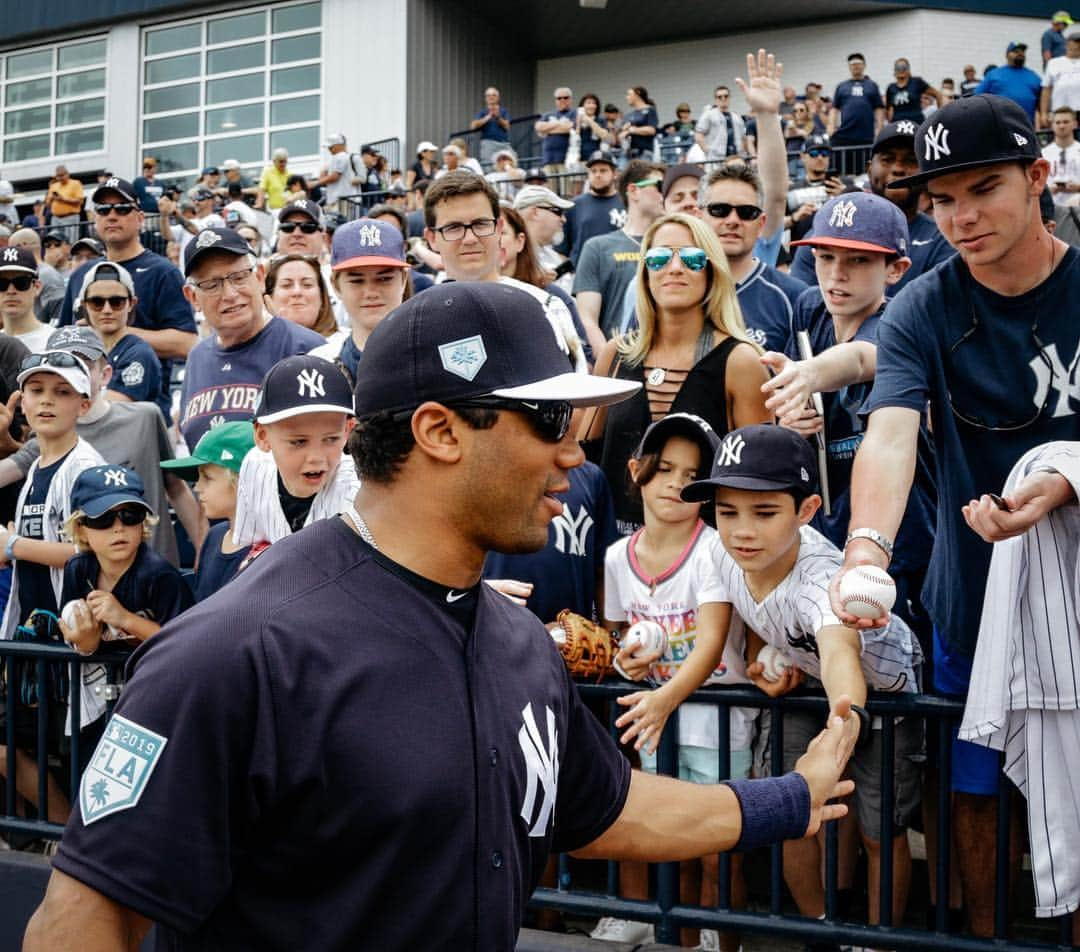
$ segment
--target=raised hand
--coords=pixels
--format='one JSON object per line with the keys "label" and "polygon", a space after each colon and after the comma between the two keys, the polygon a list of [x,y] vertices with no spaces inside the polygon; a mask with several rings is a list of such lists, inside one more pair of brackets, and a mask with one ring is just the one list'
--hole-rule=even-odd
{"label": "raised hand", "polygon": [[750,107],[758,117],[767,114],[777,114],[782,100],[782,89],[781,80],[783,68],[782,63],[776,61],[774,54],[767,54],[765,48],[760,48],[756,55],[747,53],[747,81],[737,76],[735,82],[744,95]]}

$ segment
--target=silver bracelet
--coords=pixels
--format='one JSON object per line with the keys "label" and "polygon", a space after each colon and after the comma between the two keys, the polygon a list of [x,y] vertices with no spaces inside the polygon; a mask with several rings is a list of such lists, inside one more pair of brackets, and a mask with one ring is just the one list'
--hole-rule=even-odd
{"label": "silver bracelet", "polygon": [[845,542],[845,549],[854,539],[867,539],[879,547],[891,561],[893,554],[893,550],[894,546],[893,541],[888,538],[876,530],[871,528],[857,528],[849,533]]}

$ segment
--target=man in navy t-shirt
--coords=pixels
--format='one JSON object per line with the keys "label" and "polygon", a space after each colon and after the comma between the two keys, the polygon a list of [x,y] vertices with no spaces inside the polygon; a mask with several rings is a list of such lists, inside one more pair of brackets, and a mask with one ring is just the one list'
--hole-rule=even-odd
{"label": "man in navy t-shirt", "polygon": [[588,189],[574,200],[574,207],[566,212],[563,229],[564,241],[555,250],[567,255],[576,266],[585,243],[592,237],[609,233],[617,230],[625,225],[627,214],[616,187],[616,166],[608,152],[596,151],[587,159],[588,179]]}
{"label": "man in navy t-shirt", "polygon": [[570,135],[577,114],[572,102],[572,91],[567,87],[560,87],[554,91],[555,109],[543,114],[535,124],[535,130],[542,140],[542,158],[544,171],[550,174],[557,174],[564,171]]}
{"label": "man in navy t-shirt", "polygon": [[870,144],[884,121],[884,105],[879,88],[874,81],[865,76],[865,59],[861,53],[851,53],[847,59],[851,78],[840,83],[836,88],[829,117],[828,132],[832,146]]}
{"label": "man in navy t-shirt", "polygon": [[[170,418],[172,360],[184,360],[197,341],[196,326],[191,305],[184,295],[182,278],[176,267],[165,258],[145,249],[138,238],[144,226],[144,219],[134,187],[127,181],[114,177],[108,179],[95,190],[91,197],[95,230],[105,245],[108,260],[122,265],[132,278],[137,302],[134,318],[129,321],[129,331],[151,344],[161,363],[161,387],[157,402],[168,422]],[[83,279],[90,266],[89,262],[71,272],[59,320],[61,326],[74,323],[76,319],[74,302],[83,285]]]}
{"label": "man in navy t-shirt", "polygon": [[169,624],[132,656],[127,685],[83,778],[43,904],[27,929],[26,952],[59,948],[62,936],[94,935],[101,948],[139,944],[153,919],[170,949],[241,948],[503,951],[514,947],[524,908],[551,852],[575,851],[579,856],[676,860],[810,834],[845,810],[823,802],[854,787],[837,781],[860,719],[842,698],[828,727],[790,775],[718,785],[692,784],[632,771],[606,730],[584,706],[553,641],[536,617],[479,582],[486,551],[527,552],[542,547],[582,451],[570,427],[573,407],[610,404],[638,389],[633,382],[573,372],[537,301],[522,290],[495,283],[456,282],[408,300],[372,332],[355,394],[358,425],[351,447],[363,483],[353,506],[274,545],[225,588]]}
{"label": "man in navy t-shirt", "polygon": [[509,141],[510,119],[508,111],[501,106],[499,89],[490,86],[485,92],[485,109],[477,113],[469,128],[474,131],[479,130],[481,134],[479,156],[481,162],[488,163],[492,161],[495,152]]}
{"label": "man in navy t-shirt", "polygon": [[1017,103],[1027,115],[1030,122],[1034,123],[1041,93],[1042,81],[1038,73],[1026,67],[1026,43],[1013,41],[1007,45],[1007,65],[994,68],[987,73],[976,89],[976,93],[986,93],[1006,97]]}
{"label": "man in navy t-shirt", "polygon": [[[905,188],[925,183],[939,228],[958,254],[905,288],[889,304],[879,326],[875,384],[868,402],[869,422],[852,477],[850,527],[843,568],[832,585],[834,605],[842,622],[870,628],[881,620],[854,620],[839,604],[835,591],[844,571],[862,563],[886,567],[911,483],[921,416],[929,403],[939,497],[936,534],[922,599],[934,624],[934,689],[962,700],[967,692],[992,548],[965,525],[960,507],[999,489],[1024,452],[1047,441],[1080,439],[1079,406],[1072,373],[1080,347],[1080,325],[1073,316],[1080,287],[1080,253],[1052,237],[1042,224],[1038,201],[1051,171],[1024,111],[1010,99],[979,94],[946,105],[921,126],[915,138],[920,174],[890,184]],[[999,788],[999,752],[954,739],[951,764],[957,851],[973,932],[992,934],[994,903],[994,812],[989,799]]]}
{"label": "man in navy t-shirt", "polygon": [[189,356],[182,390],[180,429],[188,446],[193,448],[209,428],[230,420],[251,420],[263,377],[281,358],[307,352],[325,343],[323,336],[290,321],[266,315],[263,304],[263,267],[256,263],[245,241],[231,228],[206,228],[193,238],[184,250],[185,292],[203,314],[214,333],[202,339]]}

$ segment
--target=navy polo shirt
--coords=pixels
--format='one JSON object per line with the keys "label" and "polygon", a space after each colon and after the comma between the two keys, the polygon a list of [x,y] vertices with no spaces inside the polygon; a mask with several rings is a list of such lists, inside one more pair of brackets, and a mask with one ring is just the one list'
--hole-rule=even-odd
{"label": "navy polo shirt", "polygon": [[[544,136],[541,141],[543,164],[564,164],[569,146],[569,133],[556,133]],[[547,122],[552,121],[568,120],[573,121],[576,117],[576,107],[571,107],[566,109],[548,112],[541,116],[541,121]]]}
{"label": "navy polo shirt", "polygon": [[474,623],[466,629],[436,583],[413,584],[338,519],[322,520],[277,543],[224,588],[185,613],[140,647],[129,663],[129,682],[88,768],[54,866],[160,924],[161,940],[173,949],[512,950],[525,906],[551,852],[578,849],[605,832],[623,808],[630,781],[630,768],[601,724],[584,707],[549,634],[531,613],[483,585],[477,587]]}
{"label": "navy polo shirt", "polygon": [[[500,142],[509,142],[509,132],[501,126],[498,121],[492,118],[488,118],[484,125],[479,128],[482,139]],[[500,106],[499,114],[501,119],[508,121],[510,117],[508,111]],[[482,119],[489,116],[489,110],[485,109],[476,114],[475,119]]]}

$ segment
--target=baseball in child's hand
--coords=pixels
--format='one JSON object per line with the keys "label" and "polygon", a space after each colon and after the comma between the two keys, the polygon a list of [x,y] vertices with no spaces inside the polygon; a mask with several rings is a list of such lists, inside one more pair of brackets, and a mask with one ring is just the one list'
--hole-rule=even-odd
{"label": "baseball in child's hand", "polygon": [[784,652],[772,645],[766,644],[760,650],[756,659],[763,667],[762,676],[767,682],[774,683],[779,681],[785,671],[792,666],[792,660]]}

